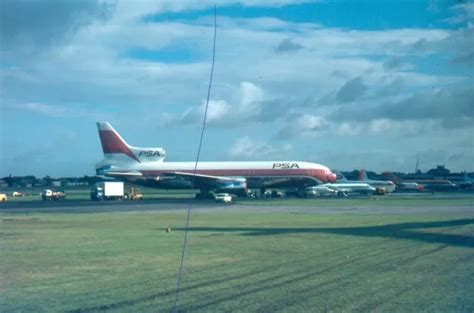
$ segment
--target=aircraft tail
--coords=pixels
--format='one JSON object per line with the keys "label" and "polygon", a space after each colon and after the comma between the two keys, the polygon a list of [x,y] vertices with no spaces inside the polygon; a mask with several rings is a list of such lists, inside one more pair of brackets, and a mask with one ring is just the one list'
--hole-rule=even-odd
{"label": "aircraft tail", "polygon": [[368,178],[365,170],[363,169],[361,169],[359,175],[359,179],[360,181],[364,181],[368,180]]}
{"label": "aircraft tail", "polygon": [[338,182],[342,182],[343,183],[348,182],[347,178],[340,172],[338,172],[337,175],[337,180]]}
{"label": "aircraft tail", "polygon": [[464,182],[472,182],[472,180],[469,176],[467,172],[468,171],[464,171],[464,178],[463,176]]}
{"label": "aircraft tail", "polygon": [[126,142],[112,126],[109,122],[97,122],[97,126],[100,139],[104,155],[107,158],[111,158],[115,156],[122,155],[128,157],[128,161],[133,160],[140,163],[144,162],[163,161],[165,154],[164,148],[142,148],[130,146]]}

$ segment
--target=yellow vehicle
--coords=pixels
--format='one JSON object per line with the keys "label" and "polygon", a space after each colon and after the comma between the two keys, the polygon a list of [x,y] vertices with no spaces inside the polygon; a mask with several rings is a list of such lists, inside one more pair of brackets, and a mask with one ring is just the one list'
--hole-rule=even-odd
{"label": "yellow vehicle", "polygon": [[129,199],[132,200],[142,200],[143,198],[143,196],[139,188],[132,187],[130,188]]}
{"label": "yellow vehicle", "polygon": [[6,202],[7,200],[7,195],[5,194],[0,194],[0,202]]}

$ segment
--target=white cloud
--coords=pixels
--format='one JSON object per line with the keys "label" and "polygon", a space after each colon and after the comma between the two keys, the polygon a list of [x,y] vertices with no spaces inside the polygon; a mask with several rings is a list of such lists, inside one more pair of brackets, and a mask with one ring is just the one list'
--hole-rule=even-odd
{"label": "white cloud", "polygon": [[28,103],[22,103],[14,105],[10,105],[5,107],[6,109],[14,111],[27,112],[55,118],[85,118],[89,120],[94,121],[104,118],[104,114],[93,110],[82,108],[78,105],[66,107],[66,106],[48,104],[42,103],[30,102]]}
{"label": "white cloud", "polygon": [[290,144],[286,144],[282,145],[277,148],[263,141],[254,140],[246,136],[239,139],[234,143],[229,152],[229,157],[233,159],[246,160],[255,160],[262,159],[262,160],[271,158],[279,160],[281,159],[285,159],[292,150],[293,148]]}
{"label": "white cloud", "polygon": [[[428,55],[444,60],[459,54],[461,62],[472,55],[472,31],[423,28],[368,31],[326,27],[316,23],[295,23],[271,17],[251,18],[218,17],[216,65],[208,117],[209,125],[224,128],[218,131],[229,137],[242,136],[240,125],[245,125],[249,133],[255,132],[267,137],[285,139],[326,135],[338,140],[342,138],[382,134],[417,135],[418,130],[443,130],[443,125],[438,121],[418,116],[411,121],[395,120],[385,110],[388,103],[396,103],[412,98],[416,100],[412,107],[421,106],[416,95],[433,90],[449,90],[457,86],[472,86],[472,76],[444,69],[438,72],[424,69]],[[213,7],[212,1],[137,1],[121,1],[108,12],[106,18],[95,18],[74,28],[67,26],[68,34],[59,41],[46,41],[43,50],[26,59],[12,48],[13,53],[1,55],[0,80],[1,114],[7,118],[12,108],[52,117],[66,117],[71,116],[91,118],[113,115],[125,123],[140,120],[143,128],[164,124],[177,126],[163,128],[159,131],[181,132],[184,124],[199,126],[202,120],[209,73],[213,30],[211,15],[196,19],[152,22],[143,18],[165,12],[182,12]],[[342,104],[335,101],[338,89],[355,77],[361,77],[367,90],[354,100]],[[274,144],[246,139],[237,146],[245,157],[273,155]],[[462,115],[451,98],[435,96],[419,110],[429,115],[436,98],[447,98],[454,114]],[[293,1],[267,1],[245,2],[244,5],[274,6],[285,5]],[[286,40],[290,52],[277,54],[274,49]],[[153,57],[132,52],[150,50]],[[250,141],[261,145],[262,149],[252,149]],[[366,119],[361,122],[358,112],[365,112]],[[173,54],[177,52],[190,55],[189,59]],[[232,0],[219,6],[235,4]],[[451,122],[468,121],[454,118]],[[436,134],[446,139],[442,132]],[[463,135],[464,130],[454,134]]]}
{"label": "white cloud", "polygon": [[451,9],[457,13],[457,15],[453,17],[447,19],[445,20],[449,23],[455,24],[459,24],[467,22],[469,27],[470,27],[474,26],[473,24],[469,24],[473,22],[474,18],[474,3],[470,2],[466,2],[468,3],[461,3],[453,6]]}
{"label": "white cloud", "polygon": [[[264,99],[264,94],[262,89],[250,82],[241,82],[239,88],[229,97],[229,101],[221,99],[219,100],[210,100],[208,105],[207,122],[209,126],[233,127],[244,120],[254,118],[260,114],[262,110],[262,102]],[[170,114],[166,113],[162,114],[162,119],[165,121],[164,126],[169,126],[177,123],[198,124],[202,122],[204,115],[206,104],[204,100],[201,105],[197,106],[189,107],[181,114]]]}
{"label": "white cloud", "polygon": [[287,139],[292,138],[298,136],[307,136],[318,135],[325,131],[329,127],[329,122],[325,118],[321,116],[317,116],[309,114],[304,114],[300,115],[296,115],[290,118],[286,122],[286,126],[280,130],[277,136],[280,139]]}
{"label": "white cloud", "polygon": [[363,126],[361,123],[351,122],[343,122],[336,126],[336,134],[340,136],[357,136],[361,134],[363,130]]}
{"label": "white cloud", "polygon": [[64,107],[45,104],[39,103],[25,103],[17,106],[18,109],[33,112],[42,114],[53,117],[62,117],[68,114],[68,109]]}
{"label": "white cloud", "polygon": [[[229,117],[231,109],[230,105],[226,101],[222,100],[210,100],[208,106],[207,117],[207,121],[210,125],[221,124],[225,124]],[[194,123],[202,122],[204,115],[206,104],[204,101],[201,106],[198,107],[188,108],[182,115],[181,121],[186,122]],[[175,122],[177,118],[175,118],[170,121]]]}

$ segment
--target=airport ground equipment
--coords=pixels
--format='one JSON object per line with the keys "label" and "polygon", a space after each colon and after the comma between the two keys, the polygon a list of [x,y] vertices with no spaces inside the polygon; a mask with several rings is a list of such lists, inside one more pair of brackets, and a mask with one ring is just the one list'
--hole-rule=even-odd
{"label": "airport ground equipment", "polygon": [[374,195],[386,195],[388,194],[387,190],[383,187],[377,187],[375,190]]}
{"label": "airport ground equipment", "polygon": [[142,194],[140,189],[135,187],[131,187],[127,198],[131,200],[143,200],[143,194]]}
{"label": "airport ground equipment", "polygon": [[218,193],[214,195],[215,199],[216,202],[231,203],[232,201],[232,196],[227,193]]}
{"label": "airport ground equipment", "polygon": [[99,182],[92,188],[90,196],[92,200],[121,200],[125,197],[124,190],[124,182]]}
{"label": "airport ground equipment", "polygon": [[8,199],[6,194],[0,194],[0,202],[6,202],[7,200]]}
{"label": "airport ground equipment", "polygon": [[45,189],[41,194],[42,199],[46,201],[49,200],[61,200],[65,199],[66,195],[67,194],[63,191],[54,191],[50,189]]}

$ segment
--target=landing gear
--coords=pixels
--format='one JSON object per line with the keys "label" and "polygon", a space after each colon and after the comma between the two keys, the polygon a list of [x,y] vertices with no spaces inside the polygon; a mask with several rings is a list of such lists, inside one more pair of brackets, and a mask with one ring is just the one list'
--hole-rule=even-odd
{"label": "landing gear", "polygon": [[215,198],[212,196],[214,195],[210,193],[209,190],[200,190],[200,192],[196,194],[196,199],[198,200],[211,199]]}

